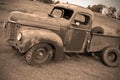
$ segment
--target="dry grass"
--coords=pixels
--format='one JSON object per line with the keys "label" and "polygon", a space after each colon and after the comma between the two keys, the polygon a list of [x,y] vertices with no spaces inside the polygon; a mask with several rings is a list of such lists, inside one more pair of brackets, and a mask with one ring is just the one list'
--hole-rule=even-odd
{"label": "dry grass", "polygon": [[49,4],[44,4],[39,2],[35,2],[27,0],[2,0],[4,1],[0,1],[0,9],[4,11],[8,11],[11,12],[9,11],[19,10],[20,11],[33,13],[34,12],[45,12],[45,13],[50,11],[50,10],[52,6],[48,5]]}

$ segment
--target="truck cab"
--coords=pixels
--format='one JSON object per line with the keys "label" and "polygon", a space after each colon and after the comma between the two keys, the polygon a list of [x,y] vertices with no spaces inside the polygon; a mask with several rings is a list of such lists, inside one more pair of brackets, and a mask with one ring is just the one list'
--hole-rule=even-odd
{"label": "truck cab", "polygon": [[[5,31],[6,41],[12,46],[16,48],[20,53],[26,53],[26,62],[32,65],[39,65],[47,63],[53,59],[54,60],[59,60],[63,58],[64,56],[64,52],[71,53],[71,52],[76,54],[85,53],[90,53],[99,54],[99,56],[102,62],[108,66],[114,67],[119,65],[119,58],[120,42],[119,44],[120,38],[119,32],[120,28],[118,27],[120,24],[120,22],[115,20],[110,19],[105,20],[117,25],[112,26],[108,23],[109,24],[102,25],[100,25],[105,23],[98,23],[103,19],[101,18],[106,19],[107,17],[102,16],[102,17],[88,9],[76,5],[70,4],[58,4],[53,7],[53,8],[50,13],[46,16],[39,15],[14,11],[16,12],[11,12],[10,15],[5,23],[5,27],[4,25]],[[109,31],[106,29],[113,29],[113,32]]]}

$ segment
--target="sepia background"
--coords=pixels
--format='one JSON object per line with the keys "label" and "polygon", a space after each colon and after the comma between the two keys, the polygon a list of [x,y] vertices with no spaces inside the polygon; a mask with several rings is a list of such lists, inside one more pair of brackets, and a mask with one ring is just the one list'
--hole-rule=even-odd
{"label": "sepia background", "polygon": [[[4,37],[3,23],[7,18],[8,17],[10,12],[13,11],[17,10],[18,11],[27,12],[36,14],[41,15],[41,13],[46,13],[44,14],[45,16],[48,12],[49,13],[53,6],[53,4],[49,4],[37,1],[31,0],[0,0],[0,80],[120,80],[120,66],[116,68],[114,68],[108,67],[103,65],[97,57],[93,57],[89,55],[72,55],[69,57],[67,57],[62,60],[58,62],[52,62],[49,64],[39,67],[31,66],[26,63],[24,57],[24,55],[21,55],[15,50],[6,43]],[[120,1],[118,0],[111,0],[110,4],[107,3],[108,0],[105,2],[108,4],[106,4],[100,0],[100,4],[101,4],[105,5],[109,7],[111,4],[112,7],[116,7],[117,10],[119,10],[119,6],[118,3],[120,3]],[[77,0],[73,2],[73,0],[69,0],[70,2],[68,3],[76,3],[80,2],[80,4],[82,4],[82,0]],[[88,0],[83,0],[86,8],[86,6],[85,1],[89,5],[98,4],[99,2],[95,3],[90,3],[90,4],[87,2]],[[112,5],[113,3],[115,6]],[[106,0],[102,0],[104,1]],[[84,6],[83,4],[82,6]],[[111,3],[112,1],[112,4]]]}

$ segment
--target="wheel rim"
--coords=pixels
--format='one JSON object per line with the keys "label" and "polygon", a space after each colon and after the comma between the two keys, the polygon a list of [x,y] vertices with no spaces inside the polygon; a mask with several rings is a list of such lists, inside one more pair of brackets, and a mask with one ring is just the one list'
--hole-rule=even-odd
{"label": "wheel rim", "polygon": [[110,47],[110,48],[105,49],[101,56],[101,60],[106,66],[113,67],[117,67],[119,65],[120,55],[119,54],[119,50],[115,48]]}
{"label": "wheel rim", "polygon": [[116,57],[117,57],[115,53],[116,52],[110,52],[108,55],[108,60],[112,62],[115,62],[116,61]]}
{"label": "wheel rim", "polygon": [[54,52],[52,47],[49,45],[44,43],[42,44],[43,43],[36,45],[30,49],[28,53],[26,55],[26,62],[32,65],[41,66],[39,65],[44,64],[49,63],[49,62],[53,57]]}
{"label": "wheel rim", "polygon": [[46,56],[45,53],[46,55],[46,50],[41,48],[42,49],[38,49],[36,52],[36,54],[35,58],[38,59],[44,58]]}
{"label": "wheel rim", "polygon": [[46,61],[49,56],[49,54],[48,54],[46,49],[42,48],[41,48],[37,50],[34,55],[34,60],[39,63],[42,63]]}

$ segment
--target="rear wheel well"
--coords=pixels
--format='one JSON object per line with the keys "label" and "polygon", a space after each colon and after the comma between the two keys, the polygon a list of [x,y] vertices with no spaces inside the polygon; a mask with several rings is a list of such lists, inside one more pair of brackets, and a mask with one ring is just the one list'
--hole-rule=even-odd
{"label": "rear wheel well", "polygon": [[91,32],[92,34],[95,33],[100,34],[104,34],[104,30],[101,26],[97,26],[93,28]]}

